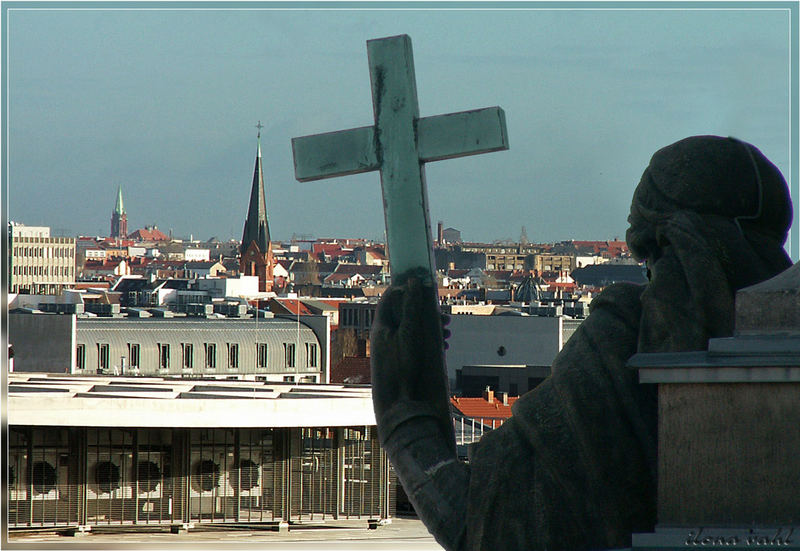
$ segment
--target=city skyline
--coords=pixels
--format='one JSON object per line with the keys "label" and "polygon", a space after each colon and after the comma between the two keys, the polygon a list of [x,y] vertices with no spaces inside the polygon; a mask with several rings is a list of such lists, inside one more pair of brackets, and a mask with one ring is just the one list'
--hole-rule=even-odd
{"label": "city skyline", "polygon": [[624,238],[630,196],[653,151],[691,134],[732,135],[755,144],[782,170],[798,203],[792,175],[792,124],[790,11],[770,8],[650,9],[564,9],[556,2],[543,9],[436,9],[384,10],[385,4],[368,4],[362,9],[262,9],[262,4],[210,10],[192,4],[168,10],[143,5],[144,9],[34,10],[7,9],[7,143],[6,170],[8,218],[29,225],[46,225],[73,235],[107,234],[118,186],[122,186],[130,231],[151,224],[178,237],[241,239],[256,150],[256,124],[260,119],[270,228],[275,240],[288,240],[293,234],[384,239],[379,177],[375,173],[302,184],[294,180],[290,140],[295,137],[371,124],[372,110],[365,44],[368,39],[409,33],[413,43],[421,116],[499,105],[506,110],[510,151],[426,165],[432,223],[458,228],[466,241],[517,240],[523,225],[531,241]]}

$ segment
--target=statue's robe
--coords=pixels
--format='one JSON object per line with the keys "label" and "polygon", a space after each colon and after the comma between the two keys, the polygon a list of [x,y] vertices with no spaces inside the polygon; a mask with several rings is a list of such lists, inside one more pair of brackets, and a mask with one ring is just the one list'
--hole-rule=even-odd
{"label": "statue's robe", "polygon": [[502,427],[485,435],[475,447],[470,464],[469,488],[464,529],[459,547],[469,549],[573,549],[612,548],[629,544],[631,532],[651,529],[655,518],[655,439],[656,399],[652,388],[639,386],[637,372],[625,366],[627,359],[636,352],[641,314],[640,296],[645,287],[622,283],[608,288],[593,302],[591,314],[567,342],[553,364],[553,374],[512,406],[513,415]]}
{"label": "statue's robe", "polygon": [[[656,520],[656,395],[653,386],[638,384],[638,373],[625,365],[633,353],[704,350],[709,338],[732,335],[735,291],[772,277],[792,265],[782,247],[792,218],[788,189],[778,170],[756,148],[733,139],[697,136],[657,151],[634,194],[627,240],[633,253],[649,262],[650,282],[646,285],[618,284],[608,287],[592,303],[590,314],[555,358],[552,375],[514,404],[512,418],[477,442],[468,465],[456,460],[450,420],[431,399],[405,399],[382,404],[382,393],[374,394],[379,436],[417,512],[440,544],[449,550],[573,550],[606,549],[630,546],[631,532],[652,530]],[[373,387],[382,390],[382,366],[376,365],[409,344],[376,322],[373,332]],[[379,309],[378,320],[393,318]],[[402,318],[399,308],[394,318]]]}

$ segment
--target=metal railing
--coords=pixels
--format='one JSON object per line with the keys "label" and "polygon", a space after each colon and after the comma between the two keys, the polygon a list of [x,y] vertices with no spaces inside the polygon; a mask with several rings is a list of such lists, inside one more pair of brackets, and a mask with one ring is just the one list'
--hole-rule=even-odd
{"label": "metal railing", "polygon": [[470,444],[478,441],[486,433],[502,425],[506,418],[470,418],[461,416],[453,418],[456,441],[456,445],[461,445]]}

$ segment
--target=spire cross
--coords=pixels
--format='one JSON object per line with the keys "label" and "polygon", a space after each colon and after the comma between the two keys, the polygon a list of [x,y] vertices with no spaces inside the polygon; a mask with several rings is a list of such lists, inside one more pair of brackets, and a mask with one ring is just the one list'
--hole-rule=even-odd
{"label": "spire cross", "polygon": [[508,149],[504,111],[498,107],[420,118],[419,114],[410,37],[406,35],[367,41],[368,57],[372,87],[374,125],[370,126],[292,139],[296,179],[301,182],[380,170],[389,257],[393,284],[402,283],[397,276],[418,266],[427,271],[435,283],[435,271],[423,163],[458,157]]}
{"label": "spire cross", "polygon": [[263,126],[259,120],[257,125],[254,126],[258,129],[258,136],[260,139],[260,131]]}

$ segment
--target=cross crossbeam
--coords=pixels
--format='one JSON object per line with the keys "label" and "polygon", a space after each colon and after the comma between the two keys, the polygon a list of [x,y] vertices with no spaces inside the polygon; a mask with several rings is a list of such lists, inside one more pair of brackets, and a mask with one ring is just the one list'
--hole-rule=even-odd
{"label": "cross crossbeam", "polygon": [[421,118],[419,114],[411,42],[407,35],[367,41],[367,46],[372,90],[374,125],[292,139],[296,180],[303,182],[380,170],[387,237],[387,246],[393,283],[400,283],[397,277],[413,268],[424,268],[435,283],[435,268],[423,163],[508,149],[508,142],[504,111],[495,107]]}

